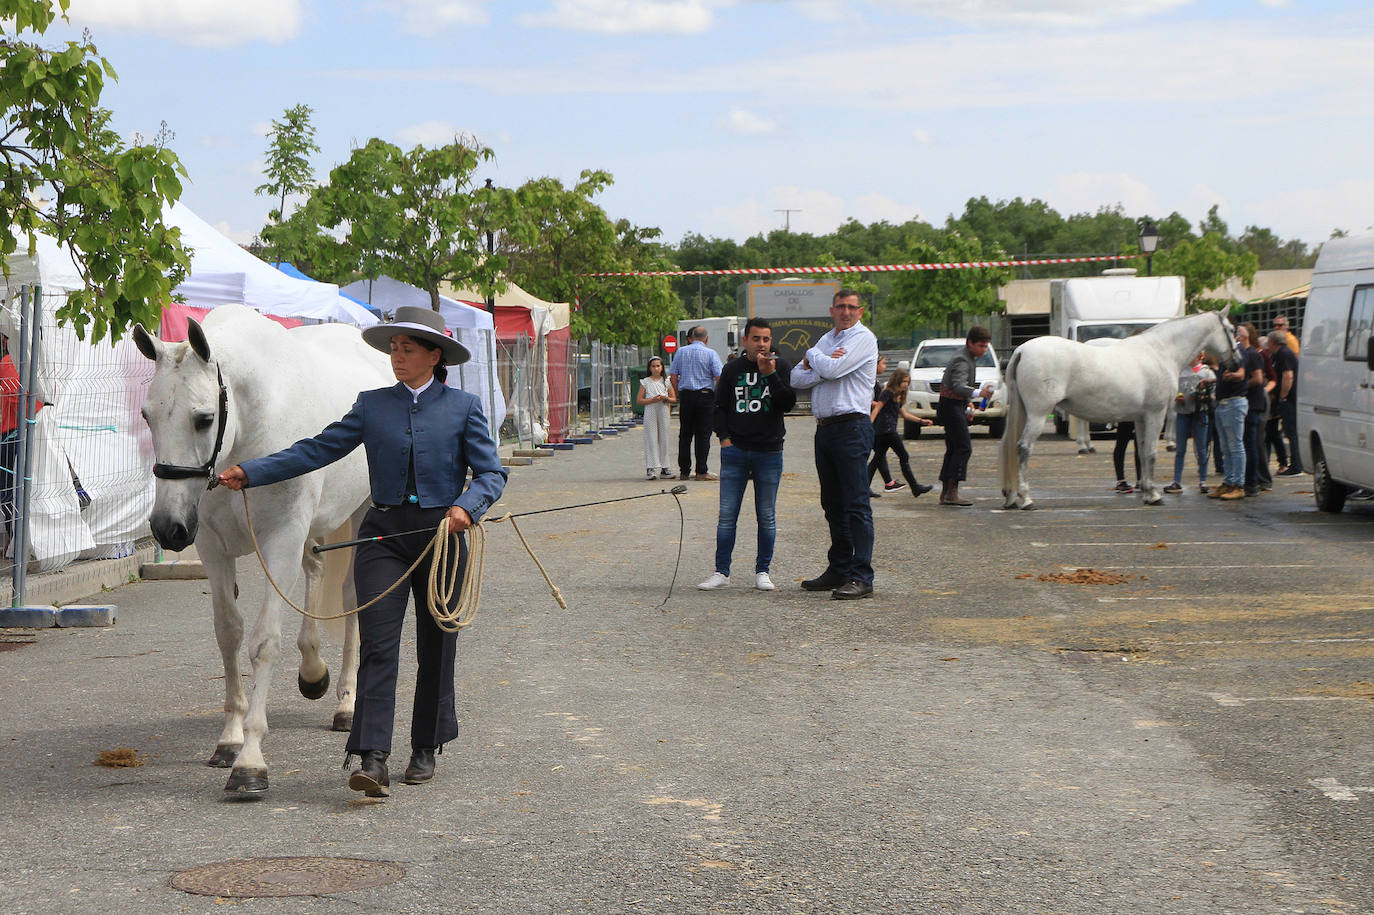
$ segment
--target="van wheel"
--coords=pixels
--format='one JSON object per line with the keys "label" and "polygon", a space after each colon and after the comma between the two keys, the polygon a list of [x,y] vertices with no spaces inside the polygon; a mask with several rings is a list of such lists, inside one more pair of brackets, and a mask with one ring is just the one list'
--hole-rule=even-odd
{"label": "van wheel", "polygon": [[1069,426],[1067,417],[1062,417],[1056,412],[1053,419],[1055,431],[1058,436],[1067,438],[1069,435]]}
{"label": "van wheel", "polygon": [[915,440],[920,437],[922,427],[920,424],[914,423],[908,420],[903,420],[903,438],[906,440]]}
{"label": "van wheel", "polygon": [[1315,502],[1319,510],[1332,513],[1339,513],[1343,509],[1348,493],[1347,487],[1331,478],[1330,472],[1323,452],[1319,445],[1313,445],[1313,486]]}
{"label": "van wheel", "polygon": [[1004,418],[990,420],[988,424],[988,430],[990,437],[998,439],[1002,438],[1005,432],[1006,426],[1006,420]]}

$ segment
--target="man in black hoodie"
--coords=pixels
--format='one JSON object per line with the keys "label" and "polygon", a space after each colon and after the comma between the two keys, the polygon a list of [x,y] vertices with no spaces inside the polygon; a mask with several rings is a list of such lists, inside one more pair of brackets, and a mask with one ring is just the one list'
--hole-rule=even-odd
{"label": "man in black hoodie", "polygon": [[796,396],[790,384],[791,365],[772,351],[771,329],[766,319],[752,318],[744,329],[744,353],[724,366],[715,391],[714,429],[721,442],[721,471],[715,573],[697,587],[705,591],[728,587],[732,554],[736,537],[736,524],[746,486],[753,479],[758,536],[754,586],[759,590],[775,590],[769,574],[776,536],[775,503],[782,470],[782,453],[785,434],[784,414],[795,405]]}

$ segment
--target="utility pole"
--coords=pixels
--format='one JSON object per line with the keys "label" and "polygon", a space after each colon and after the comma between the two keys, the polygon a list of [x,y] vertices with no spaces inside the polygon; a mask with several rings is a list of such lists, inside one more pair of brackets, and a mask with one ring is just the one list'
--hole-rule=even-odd
{"label": "utility pole", "polygon": [[782,212],[785,216],[785,221],[784,232],[790,232],[790,214],[794,212],[803,212],[799,209],[793,209],[779,208],[774,210],[777,212]]}

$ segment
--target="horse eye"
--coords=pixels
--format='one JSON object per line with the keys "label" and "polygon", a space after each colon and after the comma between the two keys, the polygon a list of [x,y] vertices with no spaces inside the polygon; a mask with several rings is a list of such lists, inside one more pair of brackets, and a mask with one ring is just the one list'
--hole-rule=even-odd
{"label": "horse eye", "polygon": [[214,420],[212,416],[202,414],[198,414],[194,420],[194,425],[197,431],[207,431],[212,425]]}

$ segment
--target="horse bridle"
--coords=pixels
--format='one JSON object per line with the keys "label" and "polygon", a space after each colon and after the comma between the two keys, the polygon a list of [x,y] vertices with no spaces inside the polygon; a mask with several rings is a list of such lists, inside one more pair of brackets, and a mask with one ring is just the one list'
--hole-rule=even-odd
{"label": "horse bridle", "polygon": [[155,463],[152,468],[154,476],[160,479],[174,480],[200,478],[208,478],[207,490],[211,490],[220,484],[214,470],[222,445],[227,418],[227,389],[223,381],[222,371],[217,365],[217,377],[219,392],[216,440],[213,451],[208,461],[198,466],[179,465],[163,463]]}

